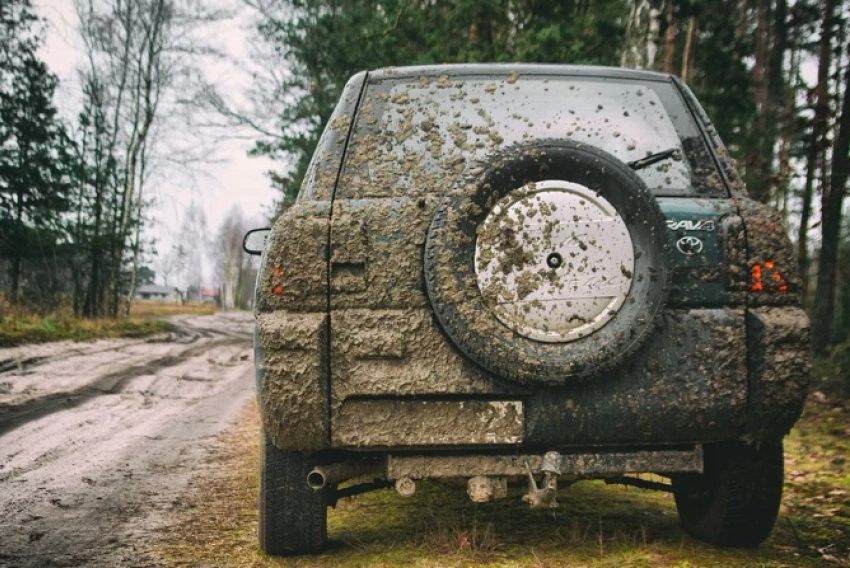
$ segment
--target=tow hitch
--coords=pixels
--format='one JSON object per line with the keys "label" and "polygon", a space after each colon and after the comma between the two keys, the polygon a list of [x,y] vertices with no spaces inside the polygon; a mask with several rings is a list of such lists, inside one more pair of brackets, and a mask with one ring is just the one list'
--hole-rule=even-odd
{"label": "tow hitch", "polygon": [[547,507],[554,508],[559,506],[556,499],[557,495],[557,487],[558,479],[561,474],[560,467],[561,457],[558,452],[550,451],[545,454],[543,458],[543,462],[540,470],[543,474],[542,486],[538,485],[528,461],[525,462],[526,469],[529,483],[529,492],[521,498],[523,501],[528,503],[533,508]]}

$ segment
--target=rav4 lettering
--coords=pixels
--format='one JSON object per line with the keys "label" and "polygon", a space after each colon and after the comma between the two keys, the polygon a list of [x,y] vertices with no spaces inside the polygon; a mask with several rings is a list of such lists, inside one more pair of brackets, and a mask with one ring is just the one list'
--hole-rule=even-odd
{"label": "rav4 lettering", "polygon": [[667,220],[667,227],[671,230],[706,231],[710,232],[715,230],[715,221],[711,220],[700,220],[696,221],[692,220],[683,220],[679,221],[673,220]]}

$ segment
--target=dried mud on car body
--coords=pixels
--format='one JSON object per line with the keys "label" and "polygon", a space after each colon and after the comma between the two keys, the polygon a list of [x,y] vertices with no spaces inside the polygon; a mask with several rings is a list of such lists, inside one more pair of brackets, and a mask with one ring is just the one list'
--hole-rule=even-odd
{"label": "dried mud on car body", "polygon": [[[506,132],[480,102],[516,86],[519,76],[512,72],[481,86],[460,76],[406,77],[408,90],[393,91],[394,73],[388,69],[374,93],[367,88],[353,124],[344,114],[333,118],[324,136],[334,141],[319,154],[303,200],[276,221],[260,283],[259,354],[270,362],[259,371],[264,427],[278,447],[312,452],[337,445],[363,447],[393,445],[379,423],[373,425],[366,409],[358,417],[344,405],[358,397],[480,397],[499,400],[530,399],[541,404],[538,414],[524,418],[536,444],[658,441],[661,430],[673,436],[663,442],[736,437],[743,430],[747,403],[745,306],[760,305],[764,298],[748,294],[749,264],[762,260],[754,251],[790,249],[779,225],[772,225],[766,210],[741,200],[743,187],[728,157],[721,150],[716,171],[707,151],[689,139],[689,156],[696,193],[717,208],[717,215],[738,214],[753,229],[729,236],[727,246],[732,318],[712,318],[702,311],[696,291],[708,281],[724,277],[702,269],[703,278],[678,289],[675,303],[637,317],[646,343],[625,341],[637,355],[599,376],[584,381],[568,371],[549,382],[565,388],[538,388],[533,370],[541,353],[514,351],[512,367],[524,371],[523,380],[507,380],[483,369],[494,344],[512,345],[517,334],[483,315],[487,301],[467,301],[478,289],[473,270],[459,275],[457,266],[442,257],[433,259],[434,274],[423,274],[422,259],[438,253],[428,247],[446,202],[458,200],[452,219],[478,217],[495,206],[501,194],[475,199],[488,167],[498,172]],[[760,420],[805,390],[807,333],[802,317],[784,335],[783,348],[796,365],[787,389],[770,387],[780,367],[753,353],[764,381],[765,411],[752,417]],[[547,148],[540,148],[540,137],[574,136],[577,130],[536,124],[518,110],[510,120],[518,125],[516,144],[545,170]],[[613,367],[615,358],[591,337],[584,345],[570,345],[572,351],[589,353],[589,371]],[[450,91],[452,103],[482,105],[471,120],[446,113],[427,94]],[[464,315],[465,330],[458,342],[431,313],[447,306]],[[622,144],[639,159],[646,148],[600,127],[587,135],[589,143]],[[667,287],[669,278],[661,261],[632,276],[637,285]],[[527,294],[546,282],[521,256],[508,264],[530,283]],[[754,440],[783,434],[793,422],[794,407],[771,432],[757,424],[745,430]],[[458,282],[436,306],[426,293],[426,279]],[[795,264],[782,256],[791,290],[776,301],[789,306],[797,304]],[[446,251],[483,235],[455,231],[443,237]],[[476,363],[467,359],[466,339],[486,342]],[[340,176],[328,163],[339,163],[349,128],[353,131]],[[582,428],[595,422],[605,428],[594,436],[581,438]],[[353,109],[359,95],[347,89],[341,108]],[[452,406],[432,407],[450,424]],[[651,176],[673,175],[668,164],[660,164]],[[508,180],[518,188],[535,179],[518,177]],[[636,95],[649,110],[652,102],[645,94]],[[736,197],[728,198],[720,171]],[[623,385],[612,397],[604,386]],[[554,212],[534,211],[541,218]],[[758,316],[746,320],[761,326]],[[609,424],[615,436],[606,439]],[[549,432],[571,433],[559,438]]]}
{"label": "dried mud on car body", "polygon": [[[782,444],[805,400],[808,372],[808,320],[800,305],[791,244],[766,207],[750,202],[727,156],[710,151],[722,146],[685,85],[669,75],[601,68],[525,66],[482,65],[377,70],[352,78],[318,147],[299,197],[273,226],[258,288],[257,377],[264,436],[260,491],[259,547],[271,555],[319,553],[327,538],[326,504],[394,484],[400,495],[414,494],[418,483],[437,478],[466,479],[472,500],[502,498],[507,481],[529,481],[525,500],[534,507],[554,504],[556,483],[615,476],[620,483],[673,491],[684,528],[696,537],[721,546],[756,546],[771,533],[780,504]],[[373,470],[375,482],[337,490],[356,471]],[[670,484],[647,483],[632,476],[648,473],[668,475]],[[312,490],[297,479],[315,475],[323,478]]]}

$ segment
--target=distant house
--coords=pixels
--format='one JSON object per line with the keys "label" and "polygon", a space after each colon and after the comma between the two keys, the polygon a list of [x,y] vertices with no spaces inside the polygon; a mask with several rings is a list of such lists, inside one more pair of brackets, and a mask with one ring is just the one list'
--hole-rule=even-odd
{"label": "distant house", "polygon": [[167,286],[162,286],[151,284],[145,284],[137,288],[135,295],[136,300],[182,304],[183,302],[183,295],[178,288]]}
{"label": "distant house", "polygon": [[206,304],[211,304],[218,305],[219,303],[220,293],[218,288],[210,287],[205,287],[201,289],[201,303]]}
{"label": "distant house", "polygon": [[197,285],[193,285],[188,287],[184,296],[184,304],[201,304],[218,305],[219,295],[219,289],[212,287],[202,287]]}

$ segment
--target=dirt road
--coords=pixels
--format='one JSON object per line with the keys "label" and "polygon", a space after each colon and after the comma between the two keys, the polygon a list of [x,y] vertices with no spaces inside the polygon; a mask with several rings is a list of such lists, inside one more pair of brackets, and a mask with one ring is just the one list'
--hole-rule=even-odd
{"label": "dirt road", "polygon": [[251,314],[224,314],[212,316],[182,316],[175,319],[176,332],[146,340],[112,340],[81,344],[67,342],[0,350],[0,567],[101,566],[147,566],[151,564],[137,549],[162,522],[165,514],[185,506],[183,499],[197,467],[219,432],[228,427],[253,395],[253,366],[251,352]]}

